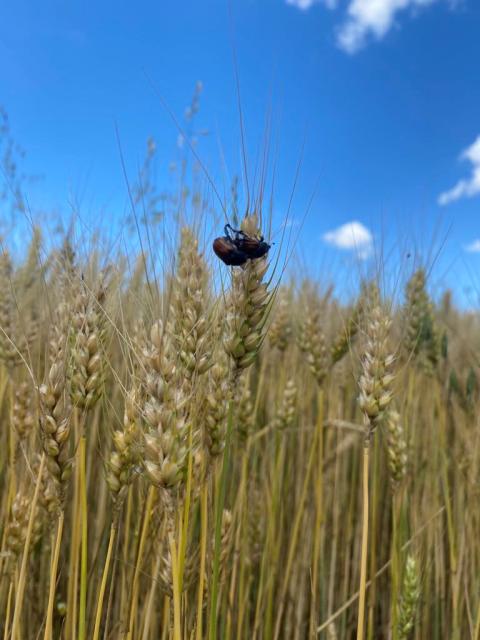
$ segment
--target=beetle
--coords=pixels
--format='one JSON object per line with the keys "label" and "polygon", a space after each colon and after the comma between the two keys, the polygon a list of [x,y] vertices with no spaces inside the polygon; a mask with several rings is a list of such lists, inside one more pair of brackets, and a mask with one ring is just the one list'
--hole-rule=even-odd
{"label": "beetle", "polygon": [[235,229],[228,223],[224,228],[225,236],[216,238],[213,243],[213,249],[216,255],[226,264],[230,266],[242,266],[250,259],[256,259],[262,257],[268,253],[271,245],[264,241],[263,235],[258,239],[247,234],[244,231]]}
{"label": "beetle", "polygon": [[227,266],[239,266],[243,265],[247,262],[248,258],[246,253],[238,249],[235,243],[227,233],[225,236],[215,238],[213,242],[213,249],[218,258],[220,258]]}

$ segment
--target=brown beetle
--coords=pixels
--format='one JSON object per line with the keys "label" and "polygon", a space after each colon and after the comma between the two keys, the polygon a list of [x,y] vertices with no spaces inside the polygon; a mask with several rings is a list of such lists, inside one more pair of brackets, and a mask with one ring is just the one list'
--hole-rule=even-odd
{"label": "brown beetle", "polygon": [[247,254],[239,250],[228,234],[227,236],[215,238],[213,242],[213,249],[218,258],[220,258],[227,266],[240,266],[246,263],[248,259]]}
{"label": "brown beetle", "polygon": [[247,234],[241,230],[236,230],[229,223],[224,227],[225,236],[216,238],[213,243],[213,248],[216,255],[226,264],[230,266],[240,266],[246,263],[248,259],[256,259],[262,257],[268,253],[271,245],[264,241],[263,235],[258,239]]}

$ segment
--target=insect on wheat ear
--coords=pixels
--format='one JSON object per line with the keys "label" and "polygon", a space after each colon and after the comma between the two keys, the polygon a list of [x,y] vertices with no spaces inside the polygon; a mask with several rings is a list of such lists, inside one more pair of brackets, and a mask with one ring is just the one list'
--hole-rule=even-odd
{"label": "insect on wheat ear", "polygon": [[248,259],[248,257],[246,253],[238,249],[235,243],[227,236],[215,238],[213,242],[213,249],[218,258],[220,258],[227,266],[240,266],[245,264]]}
{"label": "insect on wheat ear", "polygon": [[244,231],[235,229],[229,224],[224,227],[225,236],[216,238],[213,243],[213,249],[216,255],[226,264],[230,266],[240,266],[245,264],[247,260],[260,258],[266,255],[270,249],[271,245],[264,241],[263,236],[256,238],[245,233]]}

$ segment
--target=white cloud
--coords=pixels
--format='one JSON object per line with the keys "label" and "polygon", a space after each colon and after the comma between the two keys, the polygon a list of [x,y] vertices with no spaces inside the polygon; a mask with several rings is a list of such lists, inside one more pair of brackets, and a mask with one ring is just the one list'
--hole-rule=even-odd
{"label": "white cloud", "polygon": [[473,167],[469,178],[460,180],[453,188],[440,194],[438,198],[438,203],[443,206],[465,197],[470,198],[480,193],[480,136],[478,136],[474,143],[462,152],[459,159],[469,161]]}
{"label": "white cloud", "polygon": [[373,236],[369,229],[361,223],[357,221],[350,221],[333,230],[328,232],[323,235],[323,240],[329,244],[343,250],[355,250],[360,258],[366,258],[371,253],[373,245]]}
{"label": "white cloud", "polygon": [[480,251],[480,239],[478,239],[467,245],[465,247],[466,252],[479,253]]}
{"label": "white cloud", "polygon": [[321,4],[325,5],[329,9],[333,9],[337,7],[338,0],[286,0],[286,3],[295,7],[301,10],[305,11],[311,8],[315,4]]}
{"label": "white cloud", "polygon": [[401,11],[410,8],[418,8],[432,4],[438,0],[351,0],[347,10],[348,18],[340,28],[337,35],[337,40],[339,47],[348,53],[354,54],[366,44],[367,38],[371,35],[378,40],[383,38],[393,25],[396,14]]}

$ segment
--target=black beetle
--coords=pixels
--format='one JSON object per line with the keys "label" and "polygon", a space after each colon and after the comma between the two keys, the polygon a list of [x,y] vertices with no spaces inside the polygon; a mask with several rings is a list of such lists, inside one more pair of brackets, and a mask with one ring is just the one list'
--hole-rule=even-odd
{"label": "black beetle", "polygon": [[246,263],[248,259],[256,259],[262,257],[268,253],[271,245],[264,241],[263,235],[258,239],[247,234],[243,231],[234,229],[229,223],[224,227],[225,236],[216,238],[213,243],[213,248],[216,255],[226,264],[230,266],[240,266]]}

